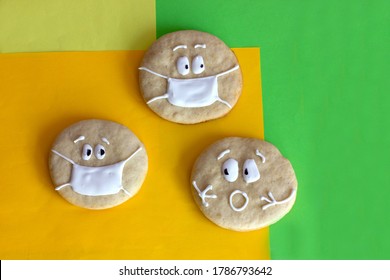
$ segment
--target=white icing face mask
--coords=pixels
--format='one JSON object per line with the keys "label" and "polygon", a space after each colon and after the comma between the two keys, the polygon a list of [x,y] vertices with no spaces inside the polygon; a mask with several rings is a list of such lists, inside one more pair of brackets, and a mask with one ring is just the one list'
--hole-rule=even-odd
{"label": "white icing face mask", "polygon": [[155,97],[148,101],[147,104],[148,104],[160,99],[167,99],[172,105],[189,108],[196,108],[209,106],[218,101],[224,104],[230,108],[232,108],[230,104],[226,101],[221,99],[218,94],[218,77],[223,76],[240,68],[237,64],[236,66],[228,70],[213,76],[189,79],[178,79],[165,76],[155,72],[145,67],[141,67],[138,69],[143,70],[160,77],[167,79],[168,83],[167,91],[164,95]]}
{"label": "white icing face mask", "polygon": [[71,178],[70,182],[57,187],[56,190],[59,190],[67,186],[71,186],[74,191],[82,195],[97,196],[117,194],[122,189],[127,195],[131,195],[122,187],[122,176],[124,167],[128,160],[129,160],[143,148],[140,147],[131,155],[127,159],[111,165],[95,167],[83,166],[78,164],[53,149],[52,152],[56,154],[71,163],[73,167],[72,168]]}

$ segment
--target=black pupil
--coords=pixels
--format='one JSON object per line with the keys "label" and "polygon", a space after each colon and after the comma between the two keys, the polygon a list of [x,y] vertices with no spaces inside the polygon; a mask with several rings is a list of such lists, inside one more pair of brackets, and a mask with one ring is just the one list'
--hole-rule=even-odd
{"label": "black pupil", "polygon": [[205,66],[202,64],[199,66],[202,68]]}
{"label": "black pupil", "polygon": [[227,175],[229,175],[227,168],[224,169],[224,174]]}
{"label": "black pupil", "polygon": [[246,168],[244,172],[245,175],[248,175],[248,169]]}
{"label": "black pupil", "polygon": [[91,149],[87,149],[87,154],[86,152],[87,156],[90,156],[92,152],[92,150]]}
{"label": "black pupil", "polygon": [[105,150],[104,149],[100,149],[100,154],[103,155],[105,154]]}
{"label": "black pupil", "polygon": [[186,63],[185,68],[185,69],[189,69],[189,67]]}

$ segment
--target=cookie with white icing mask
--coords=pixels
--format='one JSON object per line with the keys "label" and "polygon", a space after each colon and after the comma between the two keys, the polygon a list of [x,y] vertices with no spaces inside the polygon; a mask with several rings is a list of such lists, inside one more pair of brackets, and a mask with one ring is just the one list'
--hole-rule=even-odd
{"label": "cookie with white icing mask", "polygon": [[237,102],[241,93],[242,85],[242,78],[240,66],[234,53],[223,41],[210,34],[192,30],[185,30],[167,34],[159,38],[147,51],[139,68],[139,77],[140,89],[147,104],[153,111],[163,118],[176,123],[191,124],[203,122],[224,116],[232,109]]}
{"label": "cookie with white icing mask", "polygon": [[127,127],[111,121],[101,120],[85,120],[74,124],[64,130],[56,139],[51,149],[49,161],[50,173],[56,191],[69,202],[80,207],[91,209],[101,209],[113,207],[126,201],[138,192],[145,178],[148,167],[148,157],[144,146],[141,142]]}
{"label": "cookie with white icing mask", "polygon": [[220,140],[208,147],[197,159],[191,175],[191,189],[196,202],[205,216],[210,220],[221,227],[237,231],[247,231],[259,229],[275,223],[288,213],[295,202],[297,191],[297,180],[292,166],[288,160],[284,158],[276,147],[269,143],[258,139],[233,137]]}

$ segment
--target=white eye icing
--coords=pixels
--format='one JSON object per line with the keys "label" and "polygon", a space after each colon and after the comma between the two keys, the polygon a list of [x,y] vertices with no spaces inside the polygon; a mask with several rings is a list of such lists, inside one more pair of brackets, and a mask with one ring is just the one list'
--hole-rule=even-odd
{"label": "white eye icing", "polygon": [[86,144],[84,144],[82,151],[82,159],[85,160],[89,160],[91,158],[93,150],[91,146],[92,145]]}
{"label": "white eye icing", "polygon": [[205,65],[204,62],[203,57],[198,55],[199,56],[194,57],[194,59],[192,61],[192,71],[194,74],[198,74],[202,73],[205,69]]}
{"label": "white eye icing", "polygon": [[100,160],[104,158],[106,154],[106,152],[104,146],[103,146],[99,144],[95,146],[95,154],[96,158]]}
{"label": "white eye icing", "polygon": [[185,56],[181,57],[179,57],[177,61],[177,71],[182,75],[186,75],[188,74],[190,70],[190,66],[188,58]]}
{"label": "white eye icing", "polygon": [[244,162],[243,169],[243,176],[246,183],[251,183],[255,182],[260,179],[260,174],[255,161],[254,159],[248,159]]}
{"label": "white eye icing", "polygon": [[222,166],[222,173],[225,179],[229,182],[234,182],[237,180],[238,176],[238,162],[234,159],[229,159],[225,161]]}

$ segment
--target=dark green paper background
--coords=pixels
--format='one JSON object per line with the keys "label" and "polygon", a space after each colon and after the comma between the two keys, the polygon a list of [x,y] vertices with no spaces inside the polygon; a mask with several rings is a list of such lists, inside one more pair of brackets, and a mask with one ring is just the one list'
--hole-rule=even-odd
{"label": "dark green paper background", "polygon": [[208,1],[204,0],[192,1],[157,0],[157,36],[180,29],[197,29],[212,33],[224,40],[231,47],[261,47],[261,57],[265,135],[266,140],[275,144],[292,163],[296,171],[299,184],[297,202],[292,211],[282,220],[271,227],[271,259],[390,259],[390,144],[389,121],[390,9],[390,1],[280,1]]}

